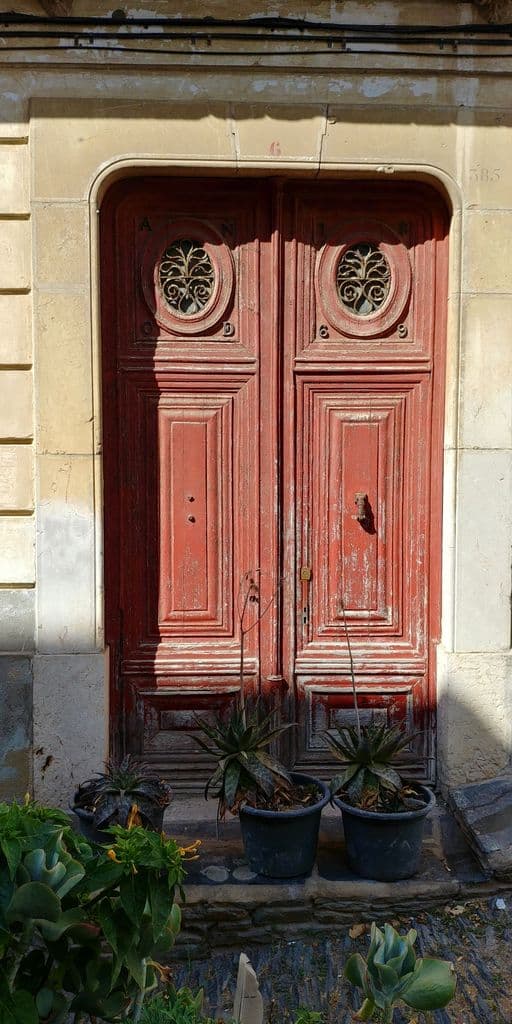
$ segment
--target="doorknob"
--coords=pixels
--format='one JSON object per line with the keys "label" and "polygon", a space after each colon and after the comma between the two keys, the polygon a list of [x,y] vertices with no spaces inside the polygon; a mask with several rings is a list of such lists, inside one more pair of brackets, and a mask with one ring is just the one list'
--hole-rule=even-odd
{"label": "doorknob", "polygon": [[366,492],[356,492],[354,501],[356,508],[356,513],[353,518],[358,521],[365,532],[372,535],[376,533],[374,515],[373,511]]}
{"label": "doorknob", "polygon": [[362,523],[366,521],[368,509],[367,510],[368,501],[368,497],[367,493],[361,492],[356,492],[355,497],[355,503],[357,511],[355,518]]}

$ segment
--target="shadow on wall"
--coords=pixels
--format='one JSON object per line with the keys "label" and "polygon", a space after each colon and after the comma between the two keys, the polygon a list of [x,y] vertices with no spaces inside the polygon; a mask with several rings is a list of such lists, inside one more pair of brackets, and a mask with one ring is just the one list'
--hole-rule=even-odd
{"label": "shadow on wall", "polygon": [[[266,78],[263,93],[253,72],[248,90],[242,90],[238,99],[237,116],[257,123],[271,120],[276,124],[309,121],[312,116],[329,115],[329,122],[334,125],[339,121],[356,129],[358,137],[365,138],[365,129],[375,125],[412,125],[422,127],[458,126],[503,128],[512,126],[512,112],[507,104],[476,107],[474,93],[478,76],[468,80],[455,79],[449,97],[438,98],[434,83],[424,95],[424,103],[418,104],[414,86],[394,72],[383,75],[382,88],[375,96],[375,78],[363,79],[359,89],[360,101],[354,104],[354,90],[351,80],[352,72],[346,72],[346,83],[338,72],[324,78],[313,101],[298,102],[296,69],[275,78]],[[114,98],[32,98],[31,108],[35,117],[44,117],[48,122],[64,120],[76,121],[96,119],[99,133],[116,132],[123,138],[122,121],[148,120],[146,102],[151,103],[151,120],[157,125],[159,134],[167,129],[169,120],[174,124],[177,116],[185,122],[204,121],[206,116],[222,120],[232,115],[233,93],[233,72],[228,68],[216,71],[216,98],[212,100],[210,75],[206,73],[193,79],[194,95],[182,95],[179,107],[174,96],[164,95],[157,100]],[[77,141],[85,146],[91,140],[81,136]],[[315,71],[309,68],[308,73],[315,78]],[[188,166],[187,175],[195,171]],[[245,77],[242,73],[240,81],[244,83]]]}
{"label": "shadow on wall", "polygon": [[32,791],[32,694],[33,686],[32,659],[28,656],[5,655],[0,658],[0,706],[2,710],[0,718],[0,799],[15,797],[22,799],[27,791]]}
{"label": "shadow on wall", "polygon": [[[467,782],[475,782],[512,772],[512,691],[507,704],[498,707],[491,699],[482,700],[479,712],[468,703],[445,695],[441,696],[438,706],[438,784],[444,789],[460,786]],[[447,755],[449,755],[450,766],[449,773],[447,766]],[[495,721],[490,719],[494,713]]]}

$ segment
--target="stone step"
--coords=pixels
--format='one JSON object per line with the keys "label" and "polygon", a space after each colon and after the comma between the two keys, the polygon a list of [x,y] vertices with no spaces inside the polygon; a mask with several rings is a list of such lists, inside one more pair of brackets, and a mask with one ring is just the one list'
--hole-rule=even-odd
{"label": "stone step", "polygon": [[383,920],[397,914],[417,913],[472,896],[500,892],[503,886],[478,864],[453,816],[440,800],[427,820],[420,870],[414,878],[395,882],[378,882],[357,877],[346,866],[340,813],[332,809],[322,816],[317,859],[310,877],[288,880],[270,880],[254,874],[245,861],[238,820],[232,818],[220,824],[217,837],[214,802],[206,804],[200,800],[175,800],[165,821],[166,830],[185,846],[201,838],[198,858],[187,863],[186,899],[183,916],[183,930],[174,951],[175,958],[207,957],[213,949],[241,949],[286,938],[292,926],[294,936],[310,937],[328,934],[338,925],[346,925],[356,918],[362,921]]}

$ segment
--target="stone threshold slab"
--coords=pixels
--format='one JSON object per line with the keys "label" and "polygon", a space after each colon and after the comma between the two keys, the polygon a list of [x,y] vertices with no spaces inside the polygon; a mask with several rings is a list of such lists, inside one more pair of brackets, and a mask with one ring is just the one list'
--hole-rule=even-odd
{"label": "stone threshold slab", "polygon": [[283,940],[311,939],[331,935],[355,922],[390,921],[397,916],[413,916],[449,905],[456,908],[466,900],[512,891],[512,886],[507,886],[493,879],[470,885],[455,877],[443,880],[422,881],[420,877],[393,883],[380,883],[362,879],[342,882],[328,882],[319,878],[316,869],[303,885],[288,884],[232,885],[186,885],[182,930],[172,956],[176,960],[207,958],[217,949],[250,949],[253,945],[267,944]]}

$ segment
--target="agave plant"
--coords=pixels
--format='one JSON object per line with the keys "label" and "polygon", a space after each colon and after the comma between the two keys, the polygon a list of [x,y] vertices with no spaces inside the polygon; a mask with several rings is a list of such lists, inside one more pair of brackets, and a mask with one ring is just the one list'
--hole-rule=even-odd
{"label": "agave plant", "polygon": [[417,935],[416,930],[410,930],[406,936],[400,936],[391,925],[385,923],[383,932],[373,923],[371,929],[371,940],[366,962],[359,953],[353,954],[346,963],[344,973],[348,980],[363,991],[364,1001],[354,1019],[366,1021],[371,1020],[379,1009],[383,1024],[392,1024],[395,1005],[401,1001],[416,1010],[431,1011],[445,1007],[454,996],[456,983],[455,974],[451,963],[432,958],[417,959],[413,948]]}
{"label": "agave plant", "polygon": [[287,729],[289,724],[275,726],[275,712],[264,715],[257,703],[251,707],[238,702],[227,719],[217,718],[215,724],[211,725],[200,718],[195,719],[206,740],[196,737],[196,742],[218,763],[205,788],[205,798],[211,789],[218,800],[218,817],[223,818],[227,809],[236,814],[241,801],[248,800],[263,806],[274,798],[277,789],[290,790],[292,784],[290,775],[284,766],[268,752],[269,743]]}
{"label": "agave plant", "polygon": [[366,809],[385,811],[412,809],[422,805],[411,788],[405,785],[401,776],[392,763],[400,752],[409,745],[414,735],[403,731],[399,725],[389,726],[387,722],[379,723],[371,722],[358,728],[351,726],[344,726],[326,733],[326,739],[332,752],[344,765],[344,771],[332,778],[331,791],[333,795],[340,791],[352,805]]}
{"label": "agave plant", "polygon": [[127,755],[120,763],[110,761],[106,766],[106,771],[82,783],[75,794],[74,807],[92,812],[94,825],[99,830],[115,824],[125,827],[129,824],[139,824],[158,831],[161,827],[163,810],[170,802],[171,792],[166,783],[147,766],[141,763],[131,755]]}

